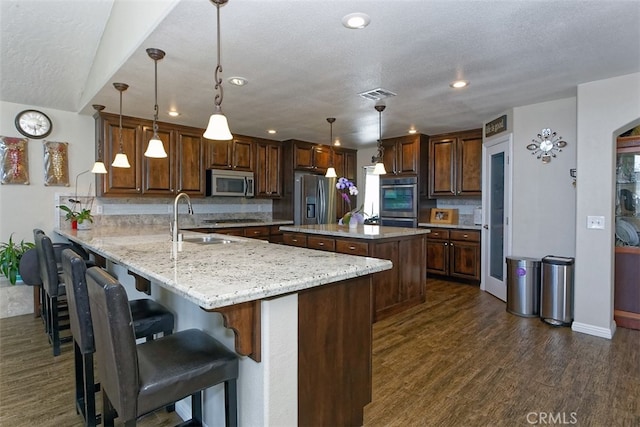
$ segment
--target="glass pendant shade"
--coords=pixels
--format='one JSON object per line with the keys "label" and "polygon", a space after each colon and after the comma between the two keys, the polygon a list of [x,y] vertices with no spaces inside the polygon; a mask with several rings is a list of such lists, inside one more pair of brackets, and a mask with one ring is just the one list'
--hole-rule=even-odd
{"label": "glass pendant shade", "polygon": [[130,168],[130,166],[127,155],[124,153],[117,153],[112,164],[113,167],[128,168]]}
{"label": "glass pendant shade", "polygon": [[162,142],[156,134],[149,142],[146,150],[144,154],[145,157],[156,158],[166,158],[167,154],[165,150]]}
{"label": "glass pendant shade", "polygon": [[106,168],[103,162],[101,161],[96,161],[94,164],[92,170],[91,168],[91,173],[98,174],[106,174],[107,172]]}
{"label": "glass pendant shade", "polygon": [[329,167],[326,172],[325,177],[332,178],[338,177],[336,171],[334,167]]}
{"label": "glass pendant shade", "polygon": [[375,165],[373,172],[374,175],[383,175],[387,173],[383,163],[380,161],[378,161]]}
{"label": "glass pendant shade", "polygon": [[229,128],[228,123],[226,118],[222,112],[219,106],[216,106],[216,111],[210,117],[208,125],[203,135],[205,138],[213,140],[230,140],[233,138]]}

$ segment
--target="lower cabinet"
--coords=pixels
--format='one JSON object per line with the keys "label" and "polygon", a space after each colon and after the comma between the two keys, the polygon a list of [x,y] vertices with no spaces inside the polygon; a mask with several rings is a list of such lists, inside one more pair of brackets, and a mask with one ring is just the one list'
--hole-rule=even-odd
{"label": "lower cabinet", "polygon": [[373,274],[374,322],[382,319],[425,301],[426,279],[426,268],[424,262],[426,255],[426,235],[379,239],[334,238],[330,236],[304,233],[285,232],[283,234],[283,242],[288,245],[361,256],[368,256],[392,261],[394,268]]}
{"label": "lower cabinet", "polygon": [[427,239],[427,250],[426,263],[427,273],[454,278],[466,279],[480,282],[481,249],[480,242],[480,231],[474,230],[446,229],[442,228],[433,228]]}

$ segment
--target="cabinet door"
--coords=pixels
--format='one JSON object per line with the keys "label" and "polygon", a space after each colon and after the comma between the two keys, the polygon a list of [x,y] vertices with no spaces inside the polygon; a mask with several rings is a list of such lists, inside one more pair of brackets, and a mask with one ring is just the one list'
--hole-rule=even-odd
{"label": "cabinet door", "polygon": [[237,136],[239,137],[234,138],[232,145],[232,161],[231,168],[235,170],[248,171],[253,171],[253,140],[250,138]]}
{"label": "cabinet door", "polygon": [[281,197],[282,187],[282,183],[280,178],[281,168],[281,145],[278,143],[260,142],[256,143],[255,185],[256,189],[255,196],[267,198]]}
{"label": "cabinet door", "polygon": [[399,269],[399,283],[401,284],[400,295],[401,302],[424,298],[425,293],[426,275],[426,267],[424,261],[426,254],[426,238],[419,239],[414,239],[400,241],[399,252],[401,255],[403,267]]}
{"label": "cabinet door", "polygon": [[384,140],[383,139],[382,144],[384,150],[383,153],[383,163],[386,171],[388,175],[395,174],[396,172],[396,158],[397,156],[396,151],[396,147],[395,138],[392,139]]}
{"label": "cabinet door", "polygon": [[116,168],[110,165],[119,151],[120,136],[119,123],[119,116],[107,116],[103,119],[104,155],[104,162],[108,169],[108,173],[103,180],[102,194],[111,196],[114,195],[138,195],[142,193],[142,169],[140,148],[142,139],[142,127],[139,122],[128,118],[123,118],[122,123],[122,145],[131,166],[130,168]]}
{"label": "cabinet door", "polygon": [[348,151],[344,153],[344,169],[343,176],[350,180],[355,181],[357,180],[357,151]]}
{"label": "cabinet door", "polygon": [[203,138],[198,130],[190,131],[178,130],[176,133],[176,172],[177,177],[176,192],[185,192],[191,195],[199,196],[203,196],[205,192],[204,177],[204,164],[203,153],[204,155]]}
{"label": "cabinet door", "polygon": [[469,135],[462,135],[458,138],[457,167],[457,195],[480,196],[482,189],[481,175],[482,161],[482,132]]}
{"label": "cabinet door", "polygon": [[377,273],[374,277],[374,306],[376,314],[392,307],[400,302],[401,288],[400,271],[402,267],[399,263],[399,241],[390,241],[392,242],[376,243],[373,248],[372,256],[376,258],[391,260],[393,264],[392,269]]}
{"label": "cabinet door", "polygon": [[447,241],[439,240],[433,240],[428,238],[426,243],[427,251],[426,261],[427,273],[430,273],[442,275],[449,275],[449,249]]}
{"label": "cabinet door", "polygon": [[220,141],[206,140],[207,155],[206,158],[206,169],[231,169],[232,165],[232,145],[231,141]]}
{"label": "cabinet door", "polygon": [[346,176],[345,173],[345,157],[346,153],[344,151],[337,149],[333,149],[333,165],[336,171],[337,176],[340,177]]}
{"label": "cabinet door", "polygon": [[313,158],[314,170],[318,172],[325,173],[329,166],[331,162],[331,147],[323,145],[316,145],[314,148]]}
{"label": "cabinet door", "polygon": [[475,280],[480,280],[480,247],[479,243],[471,242],[451,241],[449,246],[450,252],[450,276]]}
{"label": "cabinet door", "polygon": [[[170,195],[174,194],[174,185],[175,179],[173,175],[174,171],[175,145],[171,130],[159,128],[157,134],[161,141],[167,154],[167,158],[153,158],[143,157],[143,193],[157,195]],[[153,136],[153,126],[143,126],[143,133],[141,151],[146,150],[149,141]]]}
{"label": "cabinet door", "polygon": [[437,139],[431,139],[429,145],[430,154],[429,157],[430,168],[429,197],[433,198],[439,196],[448,196],[455,195],[456,191],[455,169],[456,147],[456,138],[452,137]]}
{"label": "cabinet door", "polygon": [[397,156],[397,167],[396,174],[417,174],[419,169],[419,147],[418,140],[413,137],[403,137],[398,139],[396,144]]}
{"label": "cabinet door", "polygon": [[313,144],[301,142],[294,142],[294,148],[293,146],[294,154],[294,169],[303,170],[314,170],[313,154],[314,156],[314,148]]}

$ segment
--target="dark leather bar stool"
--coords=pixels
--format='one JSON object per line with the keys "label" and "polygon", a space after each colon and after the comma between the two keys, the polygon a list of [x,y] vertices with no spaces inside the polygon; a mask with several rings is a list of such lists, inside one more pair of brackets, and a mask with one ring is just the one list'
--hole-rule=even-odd
{"label": "dark leather bar stool", "polygon": [[[86,281],[86,264],[83,258],[71,249],[65,249],[62,253],[63,278],[66,284],[71,329],[74,342],[76,391],[75,398],[77,411],[83,415],[87,427],[96,426],[100,421],[100,416],[96,414],[95,394],[100,388],[99,384],[95,384],[94,375],[93,355],[95,351],[93,327]],[[146,299],[140,300],[128,301],[132,316],[135,339],[146,337],[148,341],[153,340],[153,335],[161,333],[165,336],[172,334],[174,323],[174,316],[170,311],[160,304],[152,300]],[[167,409],[173,410],[173,406]]]}
{"label": "dark leather bar stool", "polygon": [[119,417],[127,427],[136,426],[136,418],[191,395],[192,399],[192,421],[187,425],[202,425],[202,390],[224,382],[225,396],[225,420],[227,426],[237,426],[237,408],[236,385],[239,364],[237,355],[207,334],[197,329],[189,329],[136,346],[131,315],[125,289],[109,273],[97,267],[90,267],[87,272],[87,282],[98,364],[98,370],[101,381],[103,400],[103,422],[105,427],[113,426],[115,417]]}

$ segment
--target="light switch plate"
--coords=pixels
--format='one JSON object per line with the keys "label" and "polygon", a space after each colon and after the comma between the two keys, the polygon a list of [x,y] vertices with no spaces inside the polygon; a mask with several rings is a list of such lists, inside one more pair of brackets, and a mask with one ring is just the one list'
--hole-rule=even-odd
{"label": "light switch plate", "polygon": [[604,229],[605,227],[605,217],[603,216],[587,216],[587,228],[590,229]]}

